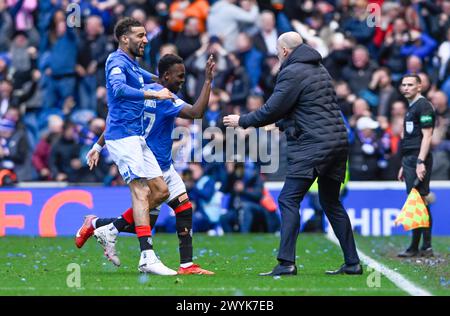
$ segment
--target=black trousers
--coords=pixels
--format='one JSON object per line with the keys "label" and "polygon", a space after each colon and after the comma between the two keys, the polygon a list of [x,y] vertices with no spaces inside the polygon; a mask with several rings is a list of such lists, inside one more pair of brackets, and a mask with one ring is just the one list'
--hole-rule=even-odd
{"label": "black trousers", "polygon": [[[301,201],[311,186],[315,179],[297,178],[287,177],[278,200],[281,213],[281,239],[277,260],[295,262],[296,252],[296,244],[300,226],[300,217],[299,210]],[[346,264],[356,264],[360,262],[357,252],[351,225],[350,220],[346,211],[339,200],[340,192],[340,182],[329,177],[319,176],[318,180],[319,196],[320,203],[339,241],[344,257]]]}
{"label": "black trousers", "polygon": [[[426,228],[418,228],[412,230],[412,238],[411,243],[408,249],[414,251],[418,250],[421,237],[423,236],[422,245],[422,250],[432,247],[432,218],[430,208],[427,204],[427,208],[429,215],[430,227]],[[409,194],[414,186],[414,183],[417,178],[416,170],[417,164],[417,155],[407,155],[402,158],[403,175],[405,180],[406,186],[407,194]],[[419,183],[416,187],[420,194],[423,198],[429,194],[430,190],[430,184],[431,174],[433,163],[433,158],[431,152],[425,160],[426,173],[423,181]]]}

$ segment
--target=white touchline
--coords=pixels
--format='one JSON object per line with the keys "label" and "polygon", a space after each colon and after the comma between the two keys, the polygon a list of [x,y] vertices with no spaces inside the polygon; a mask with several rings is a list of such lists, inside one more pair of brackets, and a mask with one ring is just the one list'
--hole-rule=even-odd
{"label": "white touchline", "polygon": [[[403,290],[409,294],[413,296],[434,296],[426,290],[421,288],[415,284],[408,280],[403,276],[368,256],[358,249],[358,254],[362,262],[376,270],[384,275],[399,288]],[[332,229],[329,229],[327,237],[330,241],[339,246],[339,242],[333,233]]]}

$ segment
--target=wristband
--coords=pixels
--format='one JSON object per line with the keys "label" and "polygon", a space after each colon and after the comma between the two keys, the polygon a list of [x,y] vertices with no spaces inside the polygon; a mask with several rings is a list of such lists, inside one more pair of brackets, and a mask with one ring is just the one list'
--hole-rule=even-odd
{"label": "wristband", "polygon": [[96,142],[93,146],[93,149],[99,153],[101,153],[101,152],[103,148],[103,146],[101,146],[97,143]]}

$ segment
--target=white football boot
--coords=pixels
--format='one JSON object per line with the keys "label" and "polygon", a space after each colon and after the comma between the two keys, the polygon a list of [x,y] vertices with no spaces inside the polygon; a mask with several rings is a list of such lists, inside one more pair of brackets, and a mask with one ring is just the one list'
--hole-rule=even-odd
{"label": "white football boot", "polygon": [[105,257],[115,265],[120,267],[120,260],[116,252],[116,248],[115,247],[118,235],[117,231],[113,225],[109,224],[110,225],[103,226],[94,230],[94,237],[96,238],[98,243],[103,247]]}
{"label": "white football boot", "polygon": [[138,268],[139,271],[145,273],[149,273],[157,275],[162,275],[166,276],[177,275],[177,272],[165,266],[158,258],[153,250],[146,250],[141,252],[141,255]]}

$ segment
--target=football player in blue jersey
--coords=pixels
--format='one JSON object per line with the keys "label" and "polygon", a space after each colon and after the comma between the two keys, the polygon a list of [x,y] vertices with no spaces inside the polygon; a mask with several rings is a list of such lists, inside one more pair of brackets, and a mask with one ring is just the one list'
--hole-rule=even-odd
{"label": "football player in blue jersey", "polygon": [[[140,245],[141,253],[139,264],[139,270],[143,272],[150,272],[165,275],[175,275],[176,271],[168,268],[159,260],[153,250],[150,225],[149,210],[155,208],[168,198],[169,194],[168,188],[163,179],[161,170],[153,154],[142,136],[143,131],[142,120],[144,109],[144,101],[149,100],[171,100],[174,96],[167,88],[156,91],[144,88],[144,83],[152,83],[152,75],[138,66],[137,58],[143,56],[145,46],[148,42],[145,29],[137,20],[130,18],[124,18],[117,23],[114,30],[115,36],[119,43],[119,48],[109,55],[105,65],[108,108],[108,114],[104,136],[111,157],[118,167],[119,171],[125,182],[129,185],[132,199],[133,216]],[[93,233],[102,246],[106,257],[116,265],[121,265],[115,249],[115,243],[120,225],[126,225],[126,223],[117,223],[115,227],[102,228]]]}
{"label": "football player in blue jersey", "polygon": [[[215,64],[211,55],[205,67],[206,77],[200,96],[193,106],[186,103],[175,96],[173,100],[146,100],[143,116],[144,126],[144,138],[148,146],[154,154],[163,174],[163,177],[169,188],[169,196],[166,202],[175,211],[177,233],[179,240],[180,264],[177,274],[214,274],[213,272],[203,269],[198,265],[193,263],[192,232],[192,206],[189,200],[184,183],[172,165],[172,132],[175,127],[175,121],[176,117],[191,119],[202,117],[208,105]],[[181,57],[174,55],[164,55],[158,64],[159,82],[144,86],[146,90],[160,91],[165,88],[174,93],[178,92],[185,80],[185,67]],[[85,222],[79,231],[80,233],[76,240],[77,245],[83,245],[92,234],[94,230],[100,227],[115,228],[119,231],[135,232],[135,223],[131,207],[117,219],[99,218],[93,215],[87,216]],[[91,169],[97,164],[100,153],[93,148],[88,155]],[[152,227],[155,223],[159,212],[159,207],[150,210],[150,221]],[[128,225],[124,226],[120,225],[115,226],[117,222],[125,221]],[[100,137],[97,146],[103,146],[103,137]]]}

